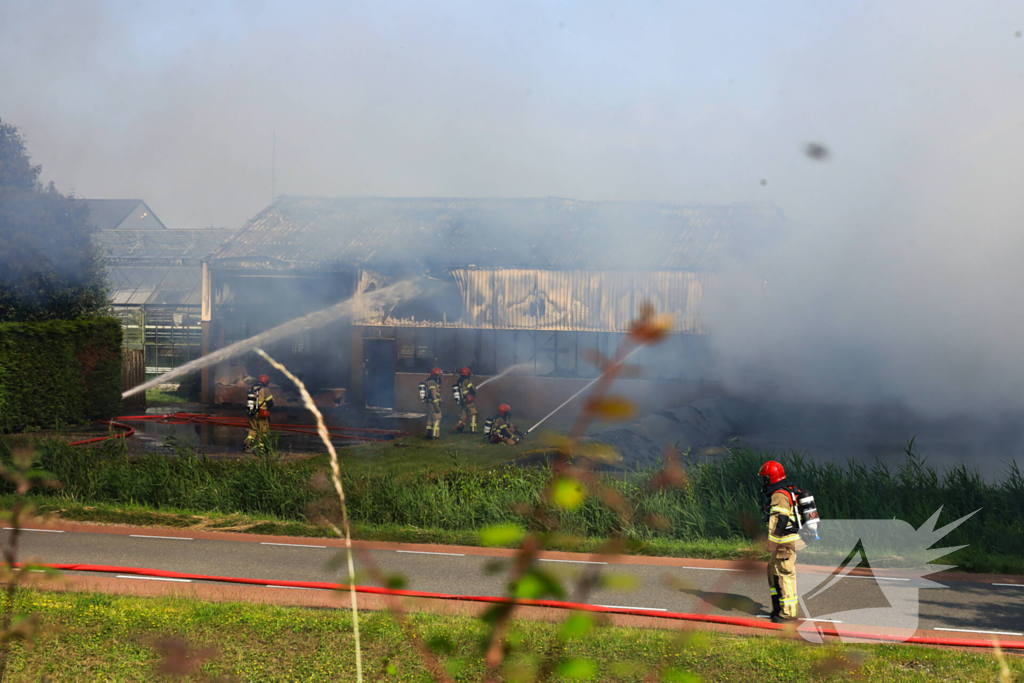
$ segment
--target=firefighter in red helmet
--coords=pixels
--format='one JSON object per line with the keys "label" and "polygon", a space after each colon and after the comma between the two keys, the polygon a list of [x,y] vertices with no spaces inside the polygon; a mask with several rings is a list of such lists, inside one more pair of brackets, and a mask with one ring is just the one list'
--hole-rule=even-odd
{"label": "firefighter in red helmet", "polygon": [[441,401],[442,370],[438,368],[433,368],[426,382],[422,384],[420,390],[421,398],[425,404],[427,416],[425,438],[430,439],[438,439],[440,435],[440,425],[442,420]]}
{"label": "firefighter in red helmet", "polygon": [[783,466],[775,461],[766,461],[758,472],[762,483],[762,492],[769,501],[764,511],[768,534],[767,547],[770,557],[767,567],[767,575],[772,601],[771,620],[776,623],[791,621],[797,619],[798,597],[796,582],[796,552],[807,546],[799,535],[799,510],[794,489],[787,480]]}
{"label": "firefighter in red helmet", "polygon": [[460,371],[458,380],[453,389],[455,397],[461,409],[460,420],[455,428],[458,433],[462,433],[468,423],[471,433],[477,433],[477,409],[475,403],[476,389],[470,379],[471,375],[470,367],[463,367]]}
{"label": "firefighter in red helmet", "polygon": [[489,437],[491,444],[497,444],[516,445],[522,440],[523,436],[511,421],[511,412],[509,404],[501,404],[495,417],[490,420]]}
{"label": "firefighter in red helmet", "polygon": [[259,376],[256,383],[252,385],[247,395],[247,414],[249,425],[249,429],[244,448],[246,452],[265,447],[270,432],[270,418],[269,409],[273,407],[275,401],[269,391],[269,377],[264,374]]}

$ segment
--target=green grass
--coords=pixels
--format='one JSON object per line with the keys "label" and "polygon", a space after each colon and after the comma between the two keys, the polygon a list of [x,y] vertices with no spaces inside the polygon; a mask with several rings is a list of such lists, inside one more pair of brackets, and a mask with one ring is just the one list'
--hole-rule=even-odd
{"label": "green grass", "polygon": [[148,406],[159,405],[164,405],[183,404],[189,402],[187,395],[181,395],[176,392],[172,393],[157,389],[151,389],[146,391],[146,401]]}
{"label": "green grass", "polygon": [[[32,650],[15,644],[10,681],[120,681],[170,680],[157,672],[164,659],[155,645],[167,636],[185,640],[191,649],[211,649],[211,656],[201,664],[200,675],[244,681],[323,681],[354,680],[354,658],[349,611],[283,607],[256,604],[214,603],[177,598],[148,598],[20,590],[15,601],[18,612],[36,612],[48,628]],[[744,637],[702,631],[683,645],[677,632],[607,627],[564,641],[559,638],[560,624],[514,620],[508,642],[512,652],[502,673],[502,681],[523,680],[515,674],[529,675],[550,646],[559,645],[563,659],[586,660],[594,668],[590,681],[642,681],[655,667],[690,673],[701,678],[661,678],[657,680],[702,680],[708,682],[748,680],[796,683],[861,680],[900,683],[942,681],[971,683],[998,680],[998,665],[993,655],[899,645],[884,646],[846,645],[815,646],[770,636]],[[477,619],[417,613],[410,616],[419,633],[458,681],[482,680],[485,673],[480,647],[487,628]],[[360,616],[364,670],[367,680],[400,681],[429,681],[414,649],[386,612],[362,612]],[[819,676],[817,666],[860,660],[859,671]],[[1008,664],[1014,677],[1024,675],[1024,661],[1010,656]],[[550,681],[577,680],[556,674]]]}
{"label": "green grass", "polygon": [[[542,528],[585,539],[580,549],[587,549],[615,533],[637,544],[636,552],[732,557],[751,546],[746,528],[760,526],[758,481],[754,474],[767,456],[781,458],[793,480],[815,493],[822,516],[832,518],[904,519],[917,527],[943,505],[942,524],[979,509],[979,513],[944,539],[946,545],[970,544],[945,560],[965,571],[1024,574],[1024,476],[1014,467],[999,481],[987,482],[962,466],[940,476],[911,452],[899,467],[867,466],[860,462],[819,464],[804,458],[738,450],[709,462],[688,462],[689,484],[685,489],[651,492],[646,485],[652,472],[608,475],[606,483],[620,494],[632,512],[625,521],[592,495],[575,511],[556,510]],[[273,533],[324,533],[318,522],[324,518],[337,519],[337,501],[328,483],[324,456],[287,462],[270,458],[229,461],[208,459],[180,446],[176,457],[128,455],[122,444],[110,441],[97,448],[71,448],[53,439],[39,442],[40,465],[65,485],[55,502],[67,504],[63,513],[113,517],[117,507],[138,518],[182,511],[209,521],[240,515],[264,520],[251,528]],[[467,437],[467,444],[421,446],[417,439],[348,450],[343,459],[343,479],[350,516],[365,538],[474,543],[477,531],[488,525],[529,522],[517,509],[535,504],[549,475],[545,469],[494,465],[495,460],[506,457],[507,449],[482,446]]]}

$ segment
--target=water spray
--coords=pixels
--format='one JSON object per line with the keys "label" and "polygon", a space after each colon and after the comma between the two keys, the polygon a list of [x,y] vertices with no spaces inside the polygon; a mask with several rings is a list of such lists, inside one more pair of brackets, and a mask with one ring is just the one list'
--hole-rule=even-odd
{"label": "water spray", "polygon": [[477,390],[491,382],[503,378],[517,368],[525,368],[530,366],[530,363],[520,363],[509,367],[497,375],[489,378],[477,386]]}
{"label": "water spray", "polygon": [[[535,429],[572,401],[594,385],[605,373],[603,373],[592,380],[537,423],[527,430],[527,435]],[[647,342],[636,347],[623,358],[611,367],[616,367],[623,364],[627,360],[634,354],[647,345]]]}
{"label": "water spray", "polygon": [[156,386],[167,380],[222,361],[290,336],[298,332],[321,327],[343,317],[350,316],[365,307],[392,309],[399,301],[420,295],[426,289],[421,282],[406,280],[342,302],[321,310],[293,320],[208,354],[123,392],[122,399]]}

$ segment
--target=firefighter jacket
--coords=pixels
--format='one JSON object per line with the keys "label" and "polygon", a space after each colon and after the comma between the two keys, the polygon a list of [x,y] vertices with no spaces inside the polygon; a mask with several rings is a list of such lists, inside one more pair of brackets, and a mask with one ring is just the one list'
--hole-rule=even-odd
{"label": "firefighter jacket", "polygon": [[520,432],[511,422],[505,418],[497,415],[493,420],[491,431],[491,438],[500,440],[515,439],[520,438]]}
{"label": "firefighter jacket", "polygon": [[441,394],[439,384],[432,378],[426,382],[426,404],[434,410],[440,410],[441,400]]}
{"label": "firefighter jacket", "polygon": [[770,503],[767,513],[767,529],[768,535],[767,548],[770,553],[780,549],[795,551],[803,549],[806,545],[799,535],[799,522],[796,516],[799,514],[795,504],[795,498],[787,488],[788,484],[780,482],[765,492],[770,495]]}
{"label": "firefighter jacket", "polygon": [[474,396],[475,401],[476,390],[471,380],[467,377],[460,377],[458,384],[460,388],[460,394],[461,398],[459,404],[461,406],[465,406],[467,403],[467,396]]}

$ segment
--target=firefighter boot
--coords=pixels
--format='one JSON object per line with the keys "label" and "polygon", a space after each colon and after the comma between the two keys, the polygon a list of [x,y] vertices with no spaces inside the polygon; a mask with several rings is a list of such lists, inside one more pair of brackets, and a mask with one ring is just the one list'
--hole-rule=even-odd
{"label": "firefighter boot", "polygon": [[778,594],[778,590],[774,585],[770,588],[772,608],[770,614],[770,618],[774,621],[781,613],[781,602]]}
{"label": "firefighter boot", "polygon": [[433,426],[432,439],[439,439],[440,423],[438,420]]}
{"label": "firefighter boot", "polygon": [[464,426],[465,426],[463,421],[460,421],[457,425],[455,429],[456,434],[457,433],[462,434],[464,430]]}

